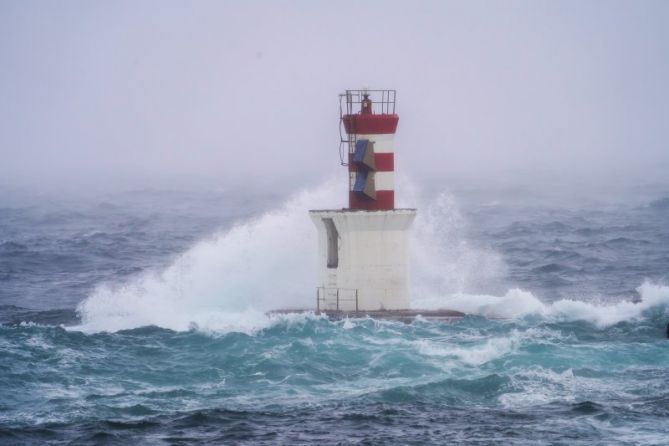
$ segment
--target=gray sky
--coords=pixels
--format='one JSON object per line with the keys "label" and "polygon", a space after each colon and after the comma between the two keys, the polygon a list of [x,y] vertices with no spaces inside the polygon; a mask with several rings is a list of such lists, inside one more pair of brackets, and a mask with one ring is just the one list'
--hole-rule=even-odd
{"label": "gray sky", "polygon": [[220,185],[244,180],[308,182],[338,171],[338,93],[349,87],[397,88],[398,92],[397,170],[418,178],[437,177],[480,181],[491,178],[553,178],[569,180],[587,177],[624,180],[662,179],[669,165],[669,2],[663,1],[576,1],[423,2],[273,1],[260,2],[80,1],[0,1],[0,184],[12,186],[36,185],[47,188],[92,184],[115,187],[205,181]]}

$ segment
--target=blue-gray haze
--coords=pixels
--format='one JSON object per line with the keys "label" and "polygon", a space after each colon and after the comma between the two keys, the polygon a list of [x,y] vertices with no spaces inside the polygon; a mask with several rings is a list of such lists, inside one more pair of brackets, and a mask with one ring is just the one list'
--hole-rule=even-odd
{"label": "blue-gray haze", "polygon": [[416,177],[435,176],[466,181],[541,182],[551,185],[620,185],[662,179],[669,165],[669,28],[669,3],[662,1],[586,1],[422,2],[375,1],[183,2],[175,1],[65,2],[2,1],[0,11],[0,183],[7,187],[35,186],[52,191],[89,187],[121,189],[129,185],[168,186],[193,183],[217,186],[242,181],[303,184],[337,172],[337,93],[351,87],[397,88],[401,122],[398,137],[398,167]]}

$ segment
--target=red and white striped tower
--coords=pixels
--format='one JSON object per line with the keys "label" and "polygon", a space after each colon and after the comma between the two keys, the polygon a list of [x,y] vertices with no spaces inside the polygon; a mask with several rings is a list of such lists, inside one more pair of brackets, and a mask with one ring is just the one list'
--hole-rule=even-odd
{"label": "red and white striped tower", "polygon": [[[340,99],[346,104],[346,114],[342,113],[341,120],[348,138],[342,140],[348,147],[349,189],[349,208],[359,210],[390,210],[395,208],[394,174],[394,138],[400,116],[395,113],[395,90],[347,90]],[[359,112],[355,111],[359,103]]]}
{"label": "red and white striped tower", "polygon": [[349,209],[311,210],[310,215],[319,232],[319,261],[321,282],[318,288],[316,307],[317,311],[368,311],[408,309],[410,305],[408,279],[408,232],[416,214],[416,209],[396,209],[394,183],[394,137],[399,119],[395,111],[395,90],[347,90],[340,98],[340,119],[347,136],[341,138],[340,153],[341,162],[349,168]]}

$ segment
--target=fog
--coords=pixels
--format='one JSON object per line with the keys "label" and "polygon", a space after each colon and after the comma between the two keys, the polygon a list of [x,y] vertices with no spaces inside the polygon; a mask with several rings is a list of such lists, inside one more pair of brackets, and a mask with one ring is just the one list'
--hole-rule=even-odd
{"label": "fog", "polygon": [[209,187],[311,184],[344,173],[338,158],[338,93],[348,88],[395,88],[398,92],[397,171],[416,180],[458,184],[611,186],[648,184],[664,181],[669,163],[669,3],[661,1],[395,2],[234,1],[53,2],[22,1],[0,3],[0,187],[61,191],[88,188],[179,187],[196,184]]}

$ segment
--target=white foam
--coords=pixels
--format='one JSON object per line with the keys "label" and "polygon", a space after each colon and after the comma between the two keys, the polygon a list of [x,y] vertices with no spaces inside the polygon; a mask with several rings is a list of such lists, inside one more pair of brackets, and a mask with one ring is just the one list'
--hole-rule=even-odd
{"label": "white foam", "polygon": [[414,308],[434,309],[446,308],[491,318],[520,318],[530,315],[535,315],[553,320],[562,321],[582,320],[593,323],[599,327],[605,327],[624,321],[639,320],[647,310],[656,307],[664,307],[669,306],[669,287],[646,282],[636,289],[641,297],[641,302],[619,301],[614,303],[590,302],[579,300],[564,299],[546,304],[529,292],[518,289],[512,289],[502,296],[480,295],[465,294],[461,293],[442,298],[430,298],[413,300]]}
{"label": "white foam", "polygon": [[298,194],[278,209],[200,242],[181,255],[166,270],[146,272],[121,285],[102,284],[77,307],[83,323],[75,328],[86,331],[115,331],[151,325],[182,331],[196,327],[203,330],[252,332],[273,322],[264,312],[282,308],[312,308],[316,283],[316,232],[307,210],[322,207],[323,203],[337,204],[340,188],[332,183],[327,183],[321,187]]}
{"label": "white foam", "polygon": [[484,342],[464,347],[456,345],[451,342],[441,342],[427,339],[415,341],[418,352],[427,356],[442,357],[456,360],[458,363],[471,366],[478,366],[506,355],[517,348],[519,341],[519,337],[516,332],[509,337],[490,339]]}
{"label": "white foam", "polygon": [[556,401],[572,403],[575,399],[575,394],[583,394],[590,380],[586,378],[576,378],[571,368],[560,372],[540,367],[528,368],[510,374],[512,385],[517,391],[505,393],[499,397],[500,404],[507,408],[515,408],[541,405]]}

